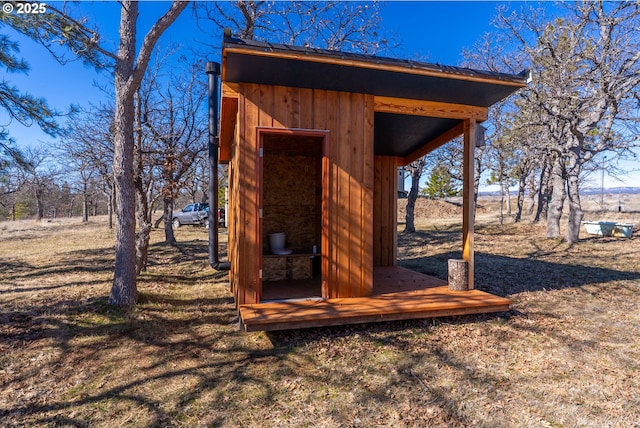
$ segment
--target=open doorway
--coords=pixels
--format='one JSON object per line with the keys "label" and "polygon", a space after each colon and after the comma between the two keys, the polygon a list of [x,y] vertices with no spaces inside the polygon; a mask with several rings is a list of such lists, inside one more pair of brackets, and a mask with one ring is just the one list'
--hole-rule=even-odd
{"label": "open doorway", "polygon": [[268,301],[303,299],[323,299],[322,286],[321,258],[322,252],[323,180],[323,158],[326,134],[312,131],[270,131],[261,132],[262,156],[262,286],[261,301]]}

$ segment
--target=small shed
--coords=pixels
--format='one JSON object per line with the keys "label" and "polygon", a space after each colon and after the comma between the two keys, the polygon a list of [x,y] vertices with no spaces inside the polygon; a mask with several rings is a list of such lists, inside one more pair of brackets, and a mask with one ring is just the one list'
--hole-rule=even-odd
{"label": "small shed", "polygon": [[[219,162],[229,164],[229,209],[228,213],[230,284],[243,326],[248,330],[272,330],[509,310],[509,300],[474,289],[473,260],[473,225],[474,221],[473,170],[474,148],[480,137],[478,124],[487,119],[488,108],[527,84],[527,76],[495,73],[380,57],[275,44],[225,37],[222,54]],[[468,291],[450,291],[445,281],[397,267],[397,209],[398,169],[460,135],[464,135],[463,239],[461,245],[463,258],[468,263]],[[285,241],[277,250],[270,245],[271,235],[284,237]]]}

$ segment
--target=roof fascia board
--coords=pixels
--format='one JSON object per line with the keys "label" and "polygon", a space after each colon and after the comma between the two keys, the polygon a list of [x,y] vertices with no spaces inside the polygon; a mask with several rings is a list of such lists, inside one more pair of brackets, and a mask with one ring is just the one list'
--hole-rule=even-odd
{"label": "roof fascia board", "polygon": [[238,98],[239,96],[239,84],[237,83],[231,83],[222,81],[222,97],[225,98]]}
{"label": "roof fascia board", "polygon": [[221,58],[221,82],[226,82],[227,78],[226,79],[227,71],[227,56],[225,51],[224,44],[223,45],[223,46]]}
{"label": "roof fascia board", "polygon": [[232,152],[232,147],[237,123],[238,105],[238,97],[223,97],[221,102],[220,125],[219,152],[219,163],[224,164],[231,162]]}
{"label": "roof fascia board", "polygon": [[487,120],[488,116],[488,108],[483,107],[449,103],[399,98],[380,96],[374,96],[374,110],[375,112],[443,118],[454,119],[467,119],[471,118],[481,122]]}
{"label": "roof fascia board", "polygon": [[511,79],[507,78],[502,79],[488,76],[464,74],[432,69],[416,67],[410,67],[369,61],[332,57],[328,56],[314,55],[310,53],[301,53],[258,50],[254,48],[231,46],[224,47],[224,60],[229,53],[237,54],[269,57],[287,59],[289,60],[313,62],[371,69],[394,72],[452,79],[517,87],[524,87],[527,85],[526,81],[518,76],[513,76]]}

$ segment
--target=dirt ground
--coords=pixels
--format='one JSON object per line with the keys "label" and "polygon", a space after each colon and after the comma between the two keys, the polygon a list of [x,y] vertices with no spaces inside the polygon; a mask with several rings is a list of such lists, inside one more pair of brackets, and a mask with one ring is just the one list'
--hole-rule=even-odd
{"label": "dirt ground", "polygon": [[[113,235],[103,218],[94,218],[86,225],[75,219],[32,222],[0,223],[0,426],[268,427],[640,427],[640,232],[627,239],[584,236],[575,246],[544,238],[544,225],[498,223],[494,200],[485,200],[475,231],[476,281],[478,288],[512,299],[512,311],[506,313],[263,333],[244,333],[239,331],[226,273],[213,271],[207,264],[207,232],[194,226],[177,229],[178,247],[163,245],[161,230],[153,230],[150,269],[139,277],[140,302],[135,309],[124,311],[107,305],[113,267]],[[446,259],[460,256],[461,226],[456,204],[419,202],[416,234],[398,233],[400,265],[446,279]],[[625,213],[592,211],[587,214],[640,224],[640,211],[629,210]]]}

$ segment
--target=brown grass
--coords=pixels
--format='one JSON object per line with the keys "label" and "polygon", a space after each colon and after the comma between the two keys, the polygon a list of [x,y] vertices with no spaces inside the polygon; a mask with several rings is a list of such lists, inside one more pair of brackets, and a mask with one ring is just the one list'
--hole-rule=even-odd
{"label": "brown grass", "polygon": [[[481,217],[476,232],[476,282],[481,289],[512,298],[515,310],[510,313],[269,333],[240,333],[225,275],[207,267],[206,232],[198,228],[179,228],[177,248],[161,244],[162,232],[154,230],[150,269],[139,280],[140,304],[132,311],[122,311],[106,305],[113,267],[113,235],[102,218],[86,224],[70,220],[47,223],[0,223],[0,426],[270,426],[369,427],[373,426],[574,427],[640,427],[640,237],[637,231],[631,239],[587,238],[574,246],[544,239],[544,227],[527,224],[497,225],[494,214]],[[399,236],[402,265],[444,278],[447,259],[460,252],[459,218],[436,221],[420,220],[418,234]]]}

